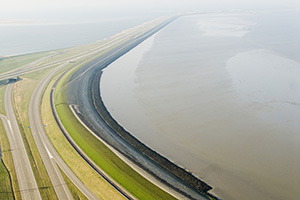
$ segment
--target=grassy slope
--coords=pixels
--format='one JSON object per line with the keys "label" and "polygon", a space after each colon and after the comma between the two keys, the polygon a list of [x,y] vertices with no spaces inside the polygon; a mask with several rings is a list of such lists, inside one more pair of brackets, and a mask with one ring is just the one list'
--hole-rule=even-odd
{"label": "grassy slope", "polygon": [[20,200],[21,200],[21,195],[20,195],[18,183],[13,161],[12,155],[11,155],[9,143],[1,119],[0,122],[0,142],[2,154],[2,159],[10,174],[12,181],[10,182],[9,175],[2,162],[0,164],[0,199],[13,199],[13,195],[11,189],[11,182],[12,182],[12,185],[14,193],[15,199]]}
{"label": "grassy slope", "polygon": [[16,56],[8,57],[4,58],[0,60],[0,73],[3,73],[11,70],[22,66],[28,64],[32,62],[48,55],[50,55],[50,52],[41,52],[39,53],[29,54]]}
{"label": "grassy slope", "polygon": [[[170,195],[163,191],[153,184],[137,173],[112,152],[102,143],[98,140],[81,125],[73,115],[66,101],[65,87],[60,93],[57,99],[56,106],[58,113],[65,127],[71,135],[76,142],[95,163],[101,168],[111,177],[131,193],[139,199],[175,199]],[[65,76],[57,87],[56,91],[70,78],[71,72]]]}
{"label": "grassy slope", "polygon": [[124,199],[124,197],[122,196],[96,173],[79,155],[73,148],[66,139],[61,132],[54,119],[51,109],[49,100],[50,98],[50,89],[51,89],[55,79],[49,84],[49,86],[45,92],[43,97],[41,110],[42,114],[43,121],[46,125],[45,129],[48,135],[48,136],[60,155],[81,181],[96,195],[101,199]]}
{"label": "grassy slope", "polygon": [[39,71],[34,73],[23,76],[21,81],[15,83],[13,91],[13,103],[16,115],[19,125],[20,129],[23,139],[29,158],[40,192],[43,199],[57,199],[56,195],[53,188],[49,177],[43,164],[42,160],[38,151],[31,132],[29,128],[28,129],[29,124],[28,115],[28,107],[32,92],[36,86],[43,76],[47,74],[49,70]]}

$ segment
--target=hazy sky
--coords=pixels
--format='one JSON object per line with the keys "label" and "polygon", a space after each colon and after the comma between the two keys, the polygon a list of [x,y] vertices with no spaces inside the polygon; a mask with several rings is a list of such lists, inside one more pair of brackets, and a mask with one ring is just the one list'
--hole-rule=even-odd
{"label": "hazy sky", "polygon": [[34,19],[39,20],[75,20],[80,18],[91,19],[98,16],[115,15],[121,15],[123,12],[123,16],[127,14],[142,13],[167,13],[185,11],[201,11],[212,10],[235,9],[253,9],[257,8],[261,9],[288,8],[300,8],[300,0],[0,0],[0,20],[7,19],[26,19],[30,20]]}

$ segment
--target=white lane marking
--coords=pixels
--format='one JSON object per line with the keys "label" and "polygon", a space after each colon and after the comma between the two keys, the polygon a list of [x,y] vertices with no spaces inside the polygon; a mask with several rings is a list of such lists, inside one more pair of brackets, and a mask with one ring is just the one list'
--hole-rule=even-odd
{"label": "white lane marking", "polygon": [[14,141],[16,141],[14,135],[10,121],[11,120],[7,120],[8,122],[9,127],[11,131],[11,133],[13,137]]}
{"label": "white lane marking", "polygon": [[50,159],[53,159],[53,157],[48,149],[44,143],[44,147],[45,146],[47,152],[49,155]]}

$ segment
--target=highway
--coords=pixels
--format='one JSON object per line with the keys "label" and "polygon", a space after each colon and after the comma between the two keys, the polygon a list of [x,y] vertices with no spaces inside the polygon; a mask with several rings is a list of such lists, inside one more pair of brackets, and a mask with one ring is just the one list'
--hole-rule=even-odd
{"label": "highway", "polygon": [[4,99],[5,109],[7,116],[1,115],[1,118],[3,122],[9,141],[17,178],[19,185],[20,193],[23,200],[41,200],[41,196],[34,176],[28,157],[19,128],[14,112],[12,104],[12,92],[13,84],[9,84],[6,89]]}
{"label": "highway", "polygon": [[57,166],[57,164],[68,177],[89,200],[98,199],[77,177],[62,159],[56,150],[53,146],[46,133],[43,124],[41,120],[40,107],[40,103],[43,91],[48,82],[53,76],[57,71],[65,67],[69,63],[64,63],[66,64],[61,65],[53,70],[43,78],[35,89],[32,95],[29,105],[29,110],[28,112],[30,125],[33,136],[47,171],[55,191],[59,199],[65,200],[66,199],[73,199],[65,182]]}

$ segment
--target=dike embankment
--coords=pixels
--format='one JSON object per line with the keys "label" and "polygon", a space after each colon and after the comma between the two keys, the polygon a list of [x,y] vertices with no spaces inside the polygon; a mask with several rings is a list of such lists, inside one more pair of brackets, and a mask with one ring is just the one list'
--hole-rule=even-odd
{"label": "dike embankment", "polygon": [[[100,84],[101,80],[102,70],[99,70],[93,77],[91,84],[91,96],[93,105],[95,109],[99,115],[112,130],[119,136],[130,145],[153,162],[163,169],[167,171],[173,175],[188,186],[200,193],[212,199],[218,199],[207,192],[213,188],[196,177],[191,173],[180,167],[147,146],[140,141],[122,127],[110,114],[105,106],[101,97]],[[158,179],[161,178],[152,173],[143,166],[141,164],[137,163],[133,160],[136,164],[143,168],[146,171],[154,176]],[[166,183],[163,179],[159,181]],[[180,192],[177,188],[172,188]],[[171,188],[173,186],[169,185]]]}

